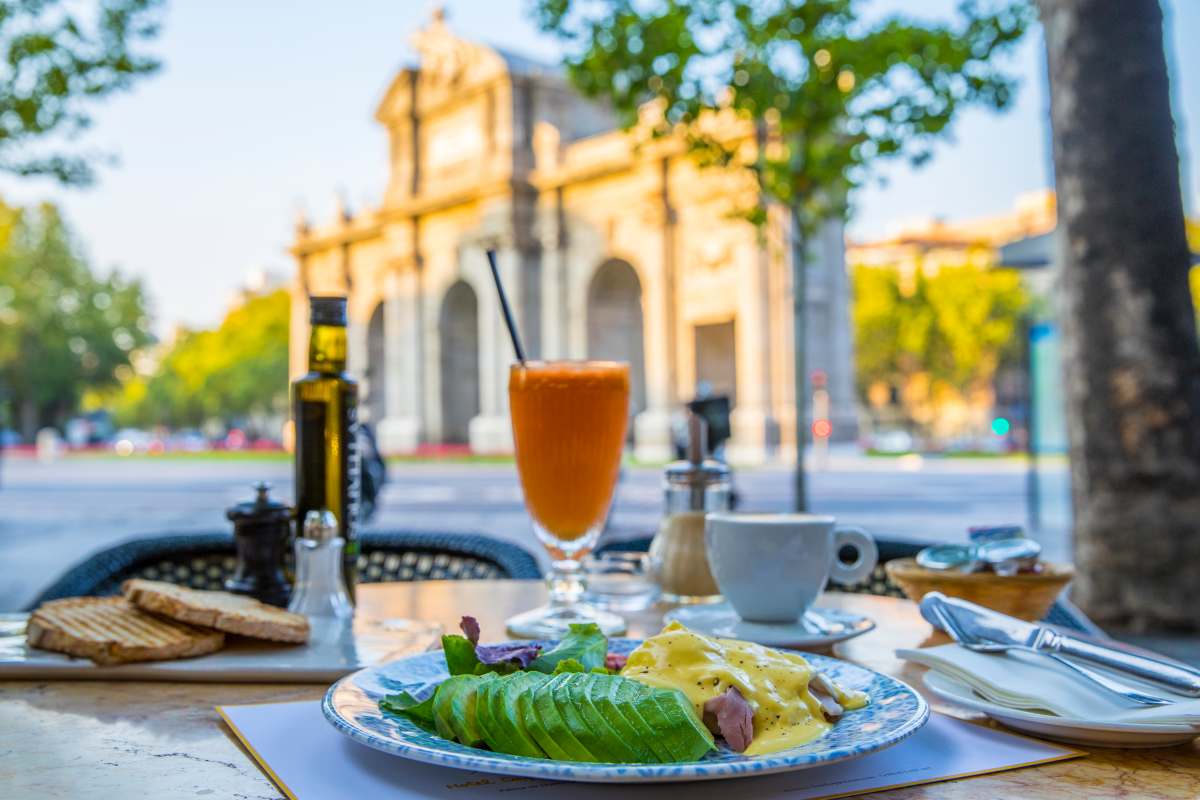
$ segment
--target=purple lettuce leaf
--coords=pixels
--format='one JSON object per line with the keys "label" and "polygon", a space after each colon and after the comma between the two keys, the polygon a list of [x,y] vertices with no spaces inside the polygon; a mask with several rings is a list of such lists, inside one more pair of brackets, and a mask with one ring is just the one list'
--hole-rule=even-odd
{"label": "purple lettuce leaf", "polygon": [[472,616],[463,616],[460,621],[460,628],[465,636],[472,644],[477,645],[480,637],[480,627],[478,621]]}
{"label": "purple lettuce leaf", "polygon": [[517,643],[494,645],[476,645],[475,650],[476,656],[482,664],[493,665],[504,663],[512,663],[525,670],[538,657],[541,647]]}

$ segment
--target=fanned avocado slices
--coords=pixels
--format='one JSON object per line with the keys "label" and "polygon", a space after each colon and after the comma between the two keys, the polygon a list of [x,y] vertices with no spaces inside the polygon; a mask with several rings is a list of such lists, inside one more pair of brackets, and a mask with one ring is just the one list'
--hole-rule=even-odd
{"label": "fanned avocado slices", "polygon": [[525,673],[515,673],[497,679],[491,682],[486,693],[477,703],[486,703],[486,705],[477,709],[478,714],[487,711],[489,724],[494,735],[500,743],[498,747],[488,742],[494,751],[534,758],[546,758],[545,753],[517,722],[515,716],[516,703],[513,699],[513,713],[510,717],[506,696],[511,693],[515,682],[525,678]]}
{"label": "fanned avocado slices", "polygon": [[636,728],[613,700],[612,696],[616,689],[616,685],[626,680],[610,676],[595,674],[588,674],[584,681],[584,691],[587,698],[597,710],[604,721],[615,733],[619,740],[634,752],[634,762],[639,763],[654,763],[661,760],[646,740],[652,736],[650,729],[642,730]]}
{"label": "fanned avocado slices", "polygon": [[509,752],[498,723],[493,717],[492,710],[491,695],[495,686],[500,682],[496,680],[482,682],[477,686],[475,696],[476,720],[480,735],[484,743],[492,750],[498,752]]}
{"label": "fanned avocado slices", "polygon": [[506,739],[511,742],[513,748],[505,751],[511,754],[537,758],[546,758],[547,754],[530,734],[520,714],[518,700],[519,694],[533,690],[549,679],[547,675],[541,673],[519,672],[497,680],[498,688],[490,695],[495,717],[498,721]]}
{"label": "fanned avocado slices", "polygon": [[535,758],[609,763],[671,763],[698,759],[714,746],[711,733],[704,727],[687,698],[676,690],[655,689],[622,677],[595,673],[565,672],[553,676],[534,671],[520,671],[503,677],[491,672],[481,676],[462,674],[445,679],[427,702],[429,719],[441,736],[471,746],[485,745],[496,752]]}
{"label": "fanned avocado slices", "polygon": [[568,697],[578,710],[584,722],[601,740],[607,752],[611,754],[613,761],[623,763],[636,763],[641,760],[638,750],[633,747],[599,708],[592,696],[592,688],[596,675],[584,672],[568,684]]}
{"label": "fanned avocado slices", "polygon": [[585,677],[586,673],[563,673],[555,678],[556,684],[553,691],[554,705],[572,733],[592,756],[592,760],[598,762],[621,762],[621,750],[613,747],[608,737],[604,736],[601,729],[596,727],[584,717],[580,700],[576,698],[581,680]]}
{"label": "fanned avocado slices", "polygon": [[457,716],[452,707],[453,699],[463,691],[469,684],[479,680],[472,676],[460,675],[451,677],[438,686],[434,697],[433,710],[435,727],[439,735],[449,739],[455,739],[466,742],[467,738],[463,730],[458,723]]}
{"label": "fanned avocado slices", "polygon": [[587,762],[593,762],[601,760],[586,748],[574,734],[558,708],[554,695],[560,680],[567,674],[562,674],[553,678],[530,693],[530,700],[537,727],[527,721],[527,727],[549,755],[551,750],[541,737],[550,739],[567,754],[566,759]]}
{"label": "fanned avocado slices", "polygon": [[[654,690],[645,700],[637,705],[639,711],[658,729],[671,731],[677,733],[678,741],[672,741],[672,748],[676,753],[678,761],[695,761],[715,747],[712,734],[698,718],[690,702],[682,692],[674,689]],[[659,715],[656,719],[655,712]]]}
{"label": "fanned avocado slices", "polygon": [[480,684],[497,678],[495,673],[488,673],[482,676],[460,676],[467,679],[463,687],[451,697],[451,724],[457,735],[458,741],[468,746],[477,747],[483,743],[483,737],[477,723],[476,693]]}
{"label": "fanned avocado slices", "polygon": [[670,763],[680,760],[673,750],[668,740],[676,738],[675,732],[669,729],[657,730],[641,715],[636,704],[643,694],[649,694],[652,690],[628,679],[608,680],[609,687],[609,699],[619,714],[623,715],[637,735],[639,741],[643,741],[653,753],[655,760],[661,763]]}

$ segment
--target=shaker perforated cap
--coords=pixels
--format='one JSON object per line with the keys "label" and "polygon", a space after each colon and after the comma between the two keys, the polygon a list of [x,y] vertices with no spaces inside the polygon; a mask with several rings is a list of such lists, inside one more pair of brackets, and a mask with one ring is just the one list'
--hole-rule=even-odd
{"label": "shaker perforated cap", "polygon": [[308,511],[303,522],[302,533],[303,538],[318,541],[329,541],[339,535],[338,523],[336,517],[332,511],[325,509]]}
{"label": "shaker perforated cap", "polygon": [[314,325],[325,325],[346,327],[347,321],[347,298],[342,296],[319,296],[310,298],[310,323]]}

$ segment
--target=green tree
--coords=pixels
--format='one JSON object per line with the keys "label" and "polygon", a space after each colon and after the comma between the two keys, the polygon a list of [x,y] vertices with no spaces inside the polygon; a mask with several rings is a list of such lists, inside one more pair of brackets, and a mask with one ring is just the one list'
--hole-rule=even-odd
{"label": "green tree", "polygon": [[917,376],[926,377],[934,396],[943,388],[964,399],[974,390],[990,385],[1000,367],[1018,357],[1020,321],[1031,301],[1016,270],[967,265],[942,267],[928,276],[918,269],[909,279],[895,268],[858,265],[851,269],[854,297],[852,316],[856,346],[856,382],[864,399],[875,383],[902,390]]}
{"label": "green tree", "polygon": [[[798,397],[807,397],[803,342],[806,238],[822,221],[846,214],[851,191],[868,177],[870,165],[877,160],[901,157],[923,162],[961,108],[975,103],[1002,110],[1010,103],[1017,82],[993,61],[1019,41],[1032,16],[1024,0],[963,0],[954,24],[925,23],[898,16],[868,19],[859,0],[600,0],[537,0],[534,6],[538,24],[564,41],[571,80],[585,93],[611,101],[627,127],[639,122],[639,108],[652,101],[662,113],[647,118],[655,135],[681,135],[701,163],[748,169],[767,200],[790,208],[796,337],[794,373]],[[711,122],[722,115],[741,121],[746,133],[736,137]],[[802,407],[797,409],[796,439],[803,443],[808,427]],[[797,469],[796,506],[806,504],[802,469]],[[752,220],[762,223],[767,215],[763,207],[746,210]],[[747,147],[747,139],[768,145]]]}
{"label": "green tree", "polygon": [[228,314],[217,329],[181,332],[151,375],[128,380],[110,401],[119,423],[141,425],[198,426],[212,419],[231,421],[286,412],[287,403],[290,297],[284,289],[252,297]]}
{"label": "green tree", "polygon": [[[160,66],[158,60],[137,50],[138,45],[158,35],[158,12],[162,0],[101,0],[80,4],[65,0],[0,0],[0,145],[0,170],[21,175],[49,175],[66,184],[86,184],[92,182],[95,157],[62,151],[63,142],[87,128],[92,121],[88,111],[95,102],[111,94],[129,89],[137,79],[153,72]],[[37,146],[49,138],[56,144],[48,149]]]}
{"label": "green tree", "polygon": [[41,425],[59,425],[76,409],[84,390],[114,385],[118,371],[129,366],[131,353],[151,340],[141,283],[114,273],[104,277],[94,276],[57,209],[48,203],[34,209],[17,209],[0,204],[0,394],[11,403],[21,434],[28,440]]}

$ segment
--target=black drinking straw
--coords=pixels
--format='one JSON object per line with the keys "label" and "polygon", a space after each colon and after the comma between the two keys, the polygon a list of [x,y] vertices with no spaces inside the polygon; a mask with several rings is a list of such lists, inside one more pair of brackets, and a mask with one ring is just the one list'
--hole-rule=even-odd
{"label": "black drinking straw", "polygon": [[486,254],[489,262],[501,305],[506,324],[509,331],[516,356],[519,362],[523,364],[527,361],[520,337],[501,279],[496,260],[496,255],[494,249],[487,249]]}

